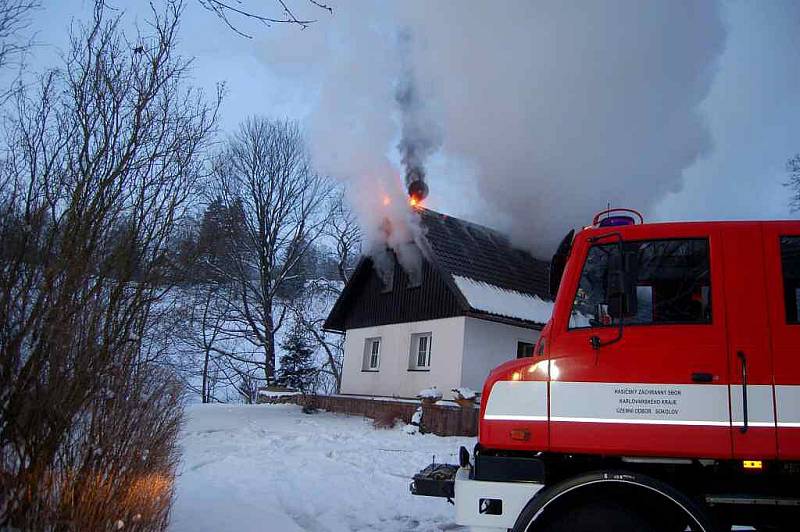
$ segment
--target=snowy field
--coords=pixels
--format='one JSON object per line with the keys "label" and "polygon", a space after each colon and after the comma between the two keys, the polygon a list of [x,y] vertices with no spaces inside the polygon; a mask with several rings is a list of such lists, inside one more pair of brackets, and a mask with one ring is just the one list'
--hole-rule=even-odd
{"label": "snowy field", "polygon": [[454,508],[442,499],[411,496],[408,490],[411,476],[430,462],[435,454],[436,461],[456,463],[459,445],[473,447],[476,439],[405,434],[400,427],[390,430],[373,429],[371,420],[322,412],[305,416],[296,405],[190,405],[182,442],[184,453],[179,475],[171,528],[174,532],[205,531],[341,531],[364,530],[393,531],[420,531],[461,529],[454,522]]}

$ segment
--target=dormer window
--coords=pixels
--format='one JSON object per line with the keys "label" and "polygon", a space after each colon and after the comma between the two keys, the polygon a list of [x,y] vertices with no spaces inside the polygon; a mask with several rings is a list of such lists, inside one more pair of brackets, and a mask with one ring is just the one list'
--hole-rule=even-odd
{"label": "dormer window", "polygon": [[393,268],[385,272],[375,271],[378,276],[381,286],[381,293],[388,293],[392,292],[393,288],[394,280],[394,270]]}
{"label": "dormer window", "polygon": [[406,287],[410,289],[418,288],[422,285],[422,281],[423,273],[421,269],[419,271],[405,272],[407,282],[406,283]]}
{"label": "dormer window", "polygon": [[374,271],[379,283],[381,293],[390,293],[393,289],[396,265],[396,258],[393,252],[387,249],[386,251],[373,258],[374,266]]}

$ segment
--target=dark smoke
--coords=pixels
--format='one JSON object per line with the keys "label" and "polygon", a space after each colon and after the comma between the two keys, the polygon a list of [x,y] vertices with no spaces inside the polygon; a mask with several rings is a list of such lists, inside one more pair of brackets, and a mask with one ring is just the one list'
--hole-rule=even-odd
{"label": "dark smoke", "polygon": [[404,171],[404,180],[409,195],[421,200],[428,195],[425,165],[426,160],[439,149],[442,143],[442,133],[434,118],[431,110],[419,93],[415,72],[410,61],[410,56],[413,40],[409,29],[399,32],[398,46],[401,62],[401,70],[395,94],[395,100],[399,107],[402,125],[401,130],[401,139],[397,147],[400,152]]}

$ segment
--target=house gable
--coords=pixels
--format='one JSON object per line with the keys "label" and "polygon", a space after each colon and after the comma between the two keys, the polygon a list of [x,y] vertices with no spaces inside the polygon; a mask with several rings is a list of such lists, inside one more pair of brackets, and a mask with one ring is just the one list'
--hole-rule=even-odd
{"label": "house gable", "polygon": [[391,291],[387,290],[376,270],[371,259],[366,257],[361,260],[352,277],[334,306],[324,325],[325,330],[341,332],[354,328],[439,319],[463,315],[469,310],[462,297],[435,266],[423,258],[422,277],[419,286],[409,287],[409,278],[395,260]]}

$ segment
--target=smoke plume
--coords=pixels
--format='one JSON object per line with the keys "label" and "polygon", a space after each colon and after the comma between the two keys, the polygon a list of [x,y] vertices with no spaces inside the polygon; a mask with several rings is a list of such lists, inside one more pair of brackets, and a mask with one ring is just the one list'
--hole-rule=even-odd
{"label": "smoke plume", "polygon": [[[546,257],[564,233],[587,222],[608,203],[647,210],[668,193],[682,188],[682,172],[710,149],[710,138],[698,107],[706,95],[725,39],[718,4],[709,1],[631,2],[620,0],[589,2],[536,1],[476,2],[413,0],[396,4],[346,3],[325,29],[324,45],[315,48],[317,103],[309,118],[315,161],[321,170],[345,180],[367,234],[377,242],[386,236],[379,229],[387,215],[397,229],[409,221],[399,167],[404,165],[409,176],[438,148],[436,172],[427,176],[433,187],[428,202],[439,210],[461,214],[508,232],[516,242]],[[466,202],[452,183],[464,180],[447,172],[467,167],[480,202]],[[377,203],[381,197],[390,197],[389,212]],[[412,38],[394,39],[400,29]],[[396,230],[411,235],[411,229]]]}
{"label": "smoke plume", "polygon": [[412,36],[410,30],[406,29],[399,33],[400,74],[395,94],[395,99],[399,108],[401,120],[401,138],[397,147],[404,170],[405,184],[409,195],[421,200],[428,196],[428,187],[426,180],[425,162],[442,144],[440,127],[436,120],[428,102],[422,98],[417,87],[416,77],[410,55],[411,54]]}

